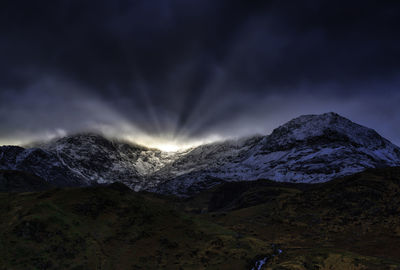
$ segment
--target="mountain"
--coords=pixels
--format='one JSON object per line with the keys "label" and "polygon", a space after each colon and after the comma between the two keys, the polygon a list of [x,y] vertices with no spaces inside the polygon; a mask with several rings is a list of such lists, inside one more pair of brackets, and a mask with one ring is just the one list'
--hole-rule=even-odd
{"label": "mountain", "polygon": [[166,179],[172,179],[158,186],[155,190],[162,193],[186,194],[197,192],[203,188],[210,187],[219,182],[212,179],[220,179],[227,181],[267,179],[284,182],[311,183],[325,182],[335,178],[356,173],[369,168],[391,167],[400,165],[400,148],[383,138],[375,131],[357,124],[335,113],[327,113],[320,115],[307,115],[296,118],[276,129],[268,136],[252,138],[236,141],[200,146],[156,172],[154,176]]}
{"label": "mountain", "polygon": [[40,144],[33,148],[26,149],[14,146],[0,146],[0,169],[25,171],[36,175],[57,186],[77,186],[120,182],[137,191],[146,190],[159,193],[186,196],[192,195],[223,182],[232,181],[266,179],[283,182],[308,183],[326,182],[335,178],[356,173],[371,168],[400,166],[400,148],[383,138],[375,131],[357,124],[335,113],[328,113],[319,115],[307,115],[296,118],[276,129],[269,135],[252,137],[204,145],[179,153],[168,153],[157,150],[108,139],[95,134],[79,134]]}
{"label": "mountain", "polygon": [[0,147],[0,169],[7,170],[16,170],[25,171],[36,175],[57,186],[84,186],[96,184],[103,184],[117,182],[123,183],[133,189],[140,190],[155,186],[156,182],[152,181],[146,181],[146,175],[158,169],[180,156],[176,154],[165,153],[155,149],[149,149],[141,146],[129,144],[124,142],[109,140],[97,134],[86,133],[74,135],[47,142],[41,143],[32,148],[25,149],[17,146],[6,146]]}
{"label": "mountain", "polygon": [[37,176],[56,186],[62,187],[71,186],[83,185],[82,179],[64,166],[57,156],[58,155],[40,148],[31,148],[27,149],[17,146],[2,146],[0,149],[0,170],[6,170],[23,171]]}
{"label": "mountain", "polygon": [[120,183],[95,187],[61,188],[39,192],[19,193],[0,193],[0,269],[47,269],[219,269],[223,270],[260,269],[299,269],[303,270],[314,269],[349,270],[362,269],[400,269],[400,167],[396,168],[369,169],[361,173],[318,184],[291,183],[261,180],[255,181],[226,182],[186,199],[143,192],[134,192]]}
{"label": "mountain", "polygon": [[136,191],[153,187],[158,183],[154,181],[147,181],[146,176],[151,173],[161,168],[175,159],[179,157],[179,154],[172,154],[158,150],[114,140],[109,140],[97,134],[80,134],[63,138],[41,145],[45,150],[57,156],[59,161],[69,170],[82,180],[87,185],[98,183],[103,184],[115,182],[121,182],[130,187]]}

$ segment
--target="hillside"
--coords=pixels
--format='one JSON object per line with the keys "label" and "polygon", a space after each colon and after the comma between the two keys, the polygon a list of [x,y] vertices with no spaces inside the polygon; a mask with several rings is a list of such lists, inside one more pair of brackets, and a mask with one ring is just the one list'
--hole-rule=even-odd
{"label": "hillside", "polygon": [[319,184],[304,184],[282,183],[264,180],[249,182],[225,183],[190,198],[166,197],[149,193],[136,193],[121,184],[95,187],[55,189],[41,192],[12,194],[4,193],[0,194],[0,265],[7,269],[252,269],[257,262],[266,262],[260,269],[400,269],[400,168],[374,169],[354,175]]}
{"label": "hillside", "polygon": [[252,235],[261,240],[278,244],[284,252],[280,257],[269,264],[267,269],[400,269],[400,199],[400,168],[391,168],[387,169],[374,169],[321,184],[296,184],[265,181],[226,183],[186,201],[182,207],[191,212],[208,211],[207,217],[213,222],[234,230],[243,235]]}
{"label": "hillside", "polygon": [[273,252],[269,244],[253,237],[238,237],[237,233],[203,219],[174,210],[173,204],[166,205],[164,201],[149,195],[137,194],[121,184],[114,184],[108,187],[100,187],[55,189],[43,192],[14,194],[6,193],[0,194],[0,269],[172,269],[246,269],[259,254]]}

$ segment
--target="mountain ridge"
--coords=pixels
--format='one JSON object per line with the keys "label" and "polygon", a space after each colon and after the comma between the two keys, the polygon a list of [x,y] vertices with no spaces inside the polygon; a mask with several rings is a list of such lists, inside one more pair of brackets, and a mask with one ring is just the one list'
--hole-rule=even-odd
{"label": "mountain ridge", "polygon": [[[210,162],[197,171],[191,170],[189,180],[185,181],[184,177],[180,176],[158,187],[158,192],[179,194],[181,188],[184,192],[192,185],[198,183],[208,176],[228,180],[246,180],[268,179],[278,181],[313,183],[329,181],[334,178],[356,173],[368,168],[389,167],[398,166],[400,159],[400,148],[383,138],[375,131],[357,124],[335,113],[328,113],[320,115],[307,115],[298,117],[279,127],[270,134],[253,141],[249,140],[243,144],[249,146],[240,148],[238,152],[229,153],[225,152],[212,153],[213,157],[206,157]],[[190,163],[178,160],[168,166],[173,167],[168,171],[186,171],[180,164]],[[181,158],[186,159],[197,160],[196,155],[191,155],[196,151],[202,153],[199,149],[203,147],[207,150],[208,146],[201,146]],[[222,160],[227,156],[228,160]],[[218,163],[212,163],[215,159]]]}
{"label": "mountain ridge", "polygon": [[267,179],[284,182],[311,183],[325,182],[335,178],[359,172],[368,168],[391,167],[400,166],[400,148],[381,136],[374,130],[355,123],[333,112],[319,115],[302,115],[273,130],[271,134],[202,145],[182,152],[168,153],[158,150],[115,140],[109,140],[99,135],[90,133],[73,135],[40,144],[39,147],[26,149],[16,146],[0,146],[0,169],[27,171],[59,186],[68,186],[100,184],[120,182],[137,191],[141,190],[187,196],[226,181]]}

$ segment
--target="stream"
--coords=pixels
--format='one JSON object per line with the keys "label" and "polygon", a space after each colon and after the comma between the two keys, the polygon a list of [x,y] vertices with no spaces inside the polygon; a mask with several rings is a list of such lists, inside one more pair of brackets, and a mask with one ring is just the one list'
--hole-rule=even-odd
{"label": "stream", "polygon": [[256,261],[255,266],[250,270],[261,270],[264,265],[266,264],[269,259],[278,255],[282,253],[283,251],[275,246],[276,245],[272,245],[274,252],[271,257],[267,256],[260,260]]}

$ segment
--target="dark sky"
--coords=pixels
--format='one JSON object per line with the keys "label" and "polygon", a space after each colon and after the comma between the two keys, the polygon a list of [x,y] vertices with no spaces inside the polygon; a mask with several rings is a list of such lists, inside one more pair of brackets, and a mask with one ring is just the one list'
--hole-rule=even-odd
{"label": "dark sky", "polygon": [[0,144],[19,143],[71,133],[92,130],[119,137],[150,144],[155,140],[173,141],[180,144],[260,133],[266,134],[279,125],[294,117],[304,114],[334,111],[355,121],[373,128],[395,143],[400,144],[400,1],[250,1],[224,0],[107,0],[86,1],[78,0],[1,0],[0,5]]}

